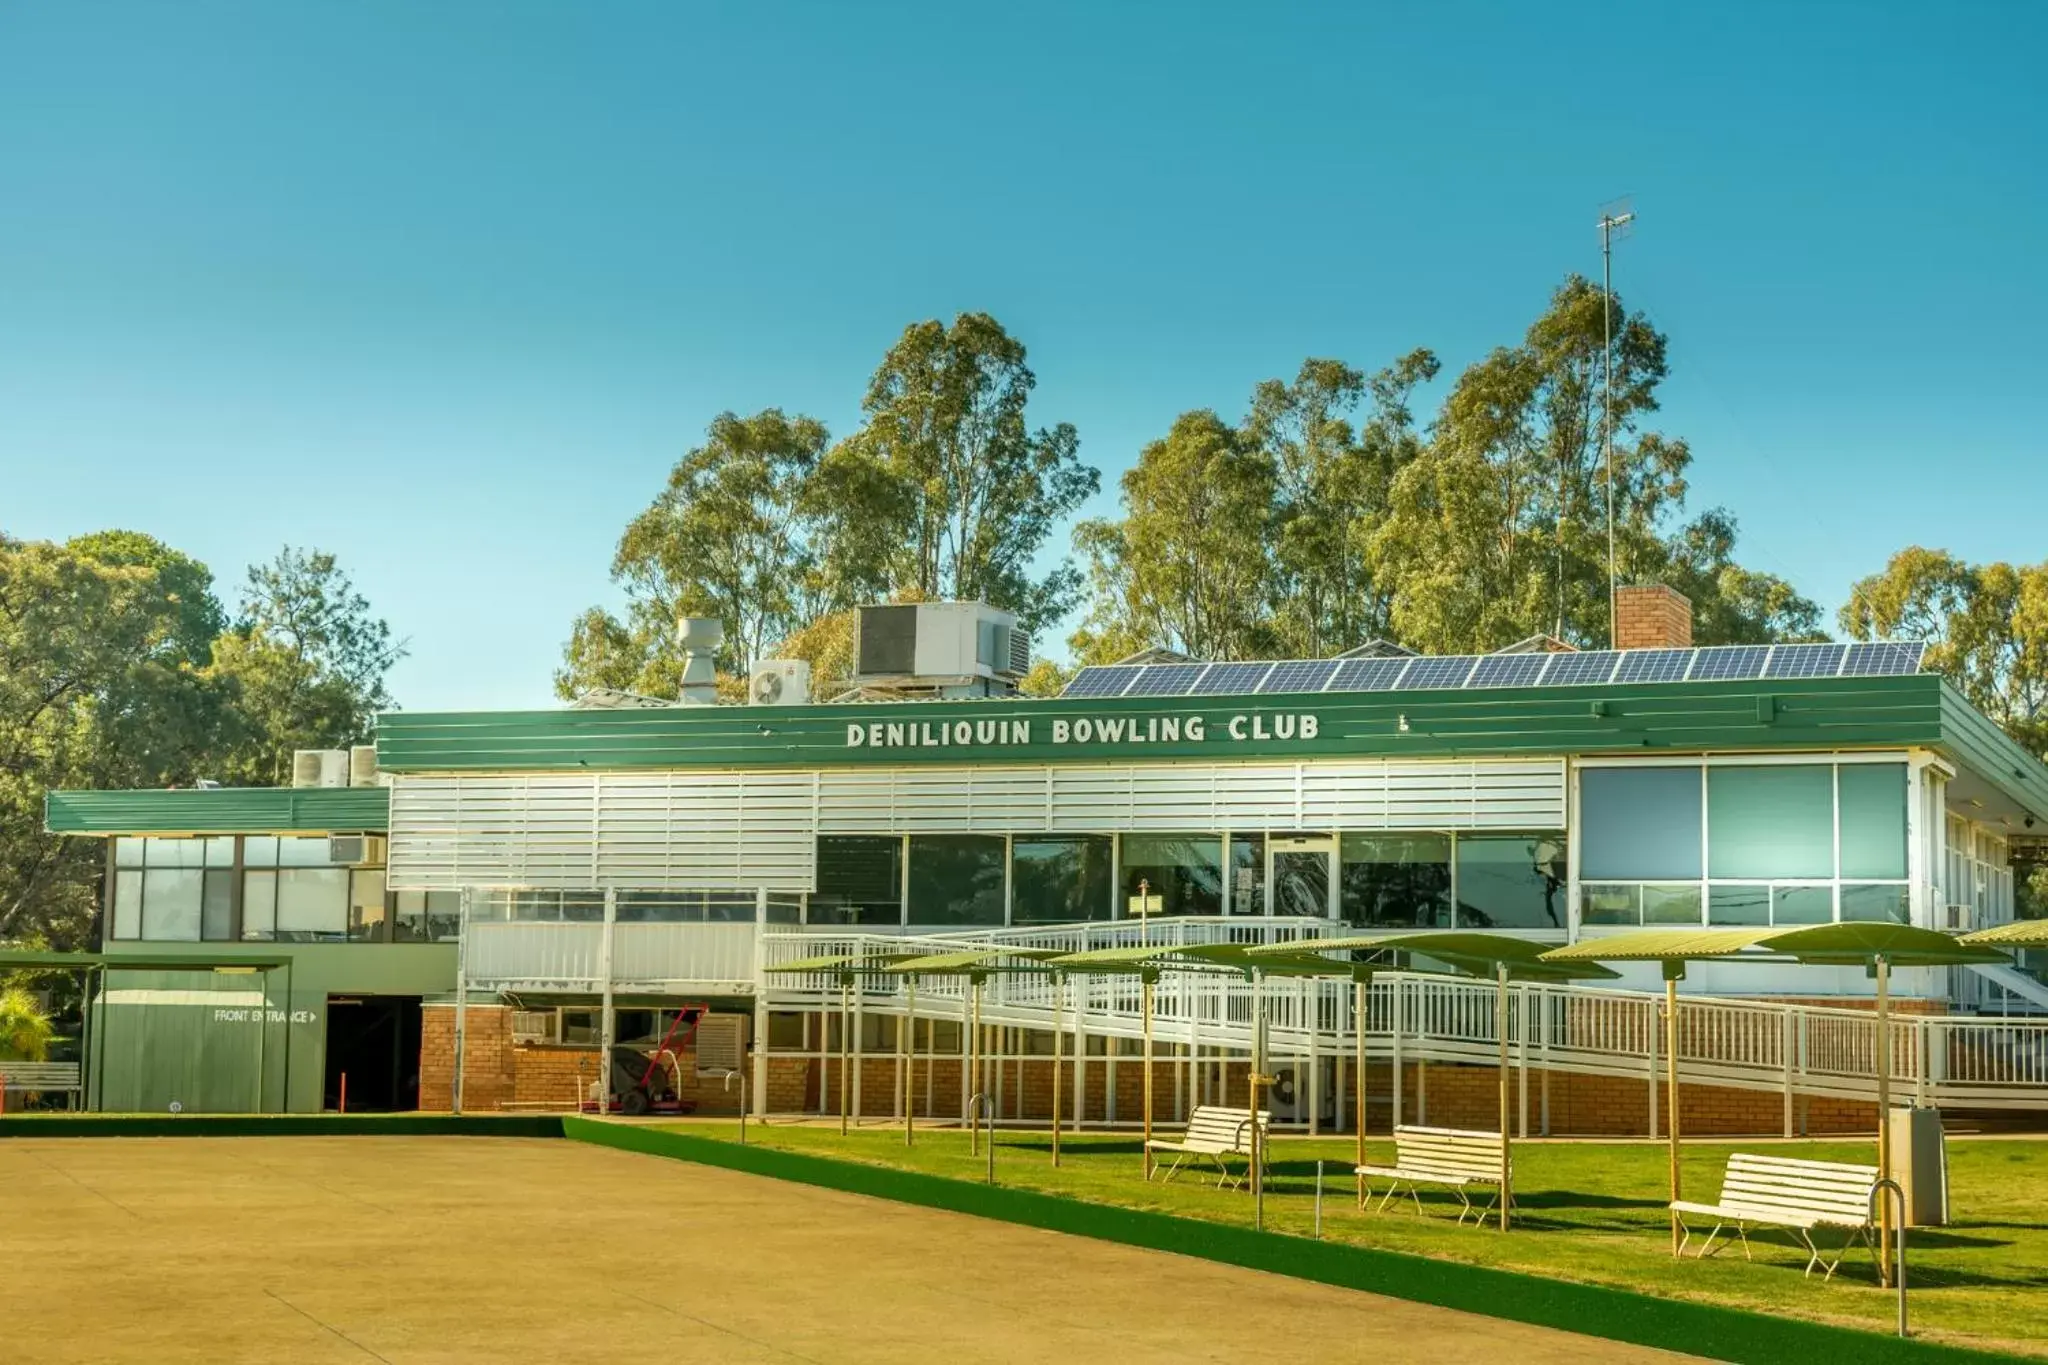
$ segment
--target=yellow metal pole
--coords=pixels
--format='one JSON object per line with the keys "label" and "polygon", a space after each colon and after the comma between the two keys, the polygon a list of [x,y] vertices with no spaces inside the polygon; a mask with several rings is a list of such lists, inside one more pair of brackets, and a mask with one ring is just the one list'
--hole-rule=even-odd
{"label": "yellow metal pole", "polygon": [[981,1094],[981,980],[978,975],[971,978],[971,1015],[969,1049],[969,1082],[970,1106],[976,1106],[970,1116],[970,1156],[979,1152],[979,1113],[977,1096]]}
{"label": "yellow metal pole", "polygon": [[840,1023],[839,1090],[839,1108],[840,1130],[843,1137],[848,1133],[850,1074],[850,1040],[848,1030],[850,1015],[850,992],[851,974],[842,975],[842,993]]}
{"label": "yellow metal pole", "polygon": [[1505,1233],[1510,1226],[1511,1132],[1509,1109],[1509,1059],[1508,1036],[1509,1011],[1508,996],[1508,968],[1504,962],[1497,965],[1497,998],[1496,1021],[1498,1040],[1499,1101],[1498,1105],[1501,1146],[1499,1205],[1499,1229]]}
{"label": "yellow metal pole", "polygon": [[[1666,1017],[1667,1119],[1669,1150],[1669,1175],[1670,1201],[1675,1204],[1681,1197],[1680,1150],[1680,1105],[1678,1085],[1678,1034],[1677,979],[1673,972],[1673,964],[1666,964]],[[1674,1210],[1670,1215],[1673,1256],[1678,1256],[1681,1241],[1681,1228],[1678,1213]]]}
{"label": "yellow metal pole", "polygon": [[1153,1062],[1153,1022],[1152,1017],[1154,984],[1152,976],[1148,973],[1141,979],[1141,993],[1143,1024],[1144,1069],[1143,1078],[1143,1172],[1148,1182],[1153,1169],[1153,1153],[1150,1145],[1153,1135],[1154,1091]]}
{"label": "yellow metal pole", "polygon": [[[1356,1109],[1356,1155],[1355,1168],[1365,1165],[1365,1136],[1367,1124],[1366,1039],[1370,973],[1361,971],[1354,978],[1354,1020],[1356,1063],[1355,1071]],[[1365,1199],[1363,1175],[1354,1174],[1358,1205],[1363,1208]]]}
{"label": "yellow metal pole", "polygon": [[915,1086],[915,1023],[916,979],[914,975],[907,977],[907,1015],[905,1023],[907,1029],[904,1106],[905,1139],[906,1147],[914,1145],[913,1125]]}
{"label": "yellow metal pole", "polygon": [[[1890,1043],[1888,1023],[1889,1007],[1889,962],[1887,956],[1881,954],[1875,957],[1876,1003],[1876,1048],[1875,1067],[1877,1091],[1877,1147],[1879,1179],[1892,1179],[1890,1155],[1889,1115],[1890,1107]],[[1890,1287],[1892,1280],[1891,1252],[1892,1226],[1891,1200],[1879,1199],[1879,1268],[1881,1286]]]}
{"label": "yellow metal pole", "polygon": [[1061,1095],[1063,1075],[1063,1014],[1065,987],[1064,977],[1056,975],[1053,980],[1054,1002],[1054,1034],[1055,1048],[1053,1064],[1052,1103],[1052,1164],[1057,1168],[1061,1162]]}

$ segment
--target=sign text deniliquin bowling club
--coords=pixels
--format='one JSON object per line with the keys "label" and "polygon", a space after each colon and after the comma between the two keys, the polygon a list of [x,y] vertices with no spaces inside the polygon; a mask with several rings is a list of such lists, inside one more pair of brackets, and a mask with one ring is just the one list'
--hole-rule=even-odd
{"label": "sign text deniliquin bowling club", "polygon": [[1053,745],[1088,744],[1137,748],[1151,744],[1226,742],[1315,739],[1319,731],[1319,718],[1312,713],[1236,714],[1214,728],[1202,715],[1021,720],[1017,719],[849,723],[846,728],[845,747],[891,748],[988,747],[1024,746],[1048,742]]}

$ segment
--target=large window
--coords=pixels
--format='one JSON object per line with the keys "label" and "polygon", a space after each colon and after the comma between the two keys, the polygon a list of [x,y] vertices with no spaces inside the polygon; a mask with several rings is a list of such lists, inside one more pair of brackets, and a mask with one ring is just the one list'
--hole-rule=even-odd
{"label": "large window", "polygon": [[1581,919],[1584,924],[1701,924],[1732,926],[1793,926],[1862,919],[1905,921],[1910,913],[1907,880],[1907,768],[1902,762],[1808,762],[1777,764],[1736,762],[1586,768],[1580,774]]}
{"label": "large window", "polygon": [[1360,925],[1435,928],[1451,927],[1452,885],[1451,835],[1436,833],[1403,834],[1344,834],[1340,841],[1340,915],[1345,921]]}
{"label": "large window", "polygon": [[225,941],[232,937],[233,884],[236,840],[232,836],[207,838],[120,838],[115,840],[110,937],[172,942]]}
{"label": "large window", "polygon": [[1219,834],[1129,834],[1122,836],[1121,881],[1118,917],[1128,914],[1129,898],[1143,894],[1160,897],[1158,914],[1169,916],[1214,916],[1222,913],[1222,863],[1223,837]]}
{"label": "large window", "polygon": [[809,922],[816,924],[860,926],[900,924],[903,919],[903,838],[892,836],[819,836],[817,843],[817,892],[809,898]]}
{"label": "large window", "polygon": [[1561,929],[1566,927],[1568,894],[1563,840],[1554,835],[1460,835],[1455,840],[1457,928]]}
{"label": "large window", "polygon": [[908,840],[908,921],[920,925],[1002,925],[1005,919],[1005,839],[1001,836],[965,834],[913,835]]}
{"label": "large window", "polygon": [[1113,841],[1104,835],[1016,835],[1012,841],[1013,879],[1013,922],[1020,924],[1075,922],[1111,918]]}

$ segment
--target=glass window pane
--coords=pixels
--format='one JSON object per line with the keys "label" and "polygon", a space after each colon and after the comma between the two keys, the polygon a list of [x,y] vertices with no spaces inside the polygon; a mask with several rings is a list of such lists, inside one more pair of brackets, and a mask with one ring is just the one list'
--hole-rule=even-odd
{"label": "glass window pane", "polygon": [[118,870],[115,875],[114,886],[112,938],[129,940],[140,938],[143,872],[137,868]]}
{"label": "glass window pane", "polygon": [[1772,888],[1773,911],[1772,923],[1776,925],[1804,925],[1829,923],[1834,921],[1834,890],[1832,886],[1779,886]]}
{"label": "glass window pane", "polygon": [[234,862],[235,836],[208,837],[204,842],[204,863],[206,867],[231,868]]}
{"label": "glass window pane", "polygon": [[1708,772],[1709,842],[1709,875],[1717,879],[1830,878],[1834,876],[1834,785],[1831,765],[1802,765],[1711,767]]}
{"label": "glass window pane", "polygon": [[558,922],[561,918],[562,893],[554,890],[525,889],[509,892],[509,918],[514,921],[529,922]]}
{"label": "glass window pane", "polygon": [[1117,918],[1129,917],[1129,898],[1140,894],[1140,883],[1145,885],[1145,894],[1161,897],[1159,914],[1166,916],[1212,916],[1222,914],[1222,835],[1192,833],[1188,834],[1131,834],[1123,836],[1121,882],[1116,908]]}
{"label": "glass window pane", "polygon": [[1456,839],[1457,881],[1457,926],[1463,928],[1565,928],[1567,883],[1563,836],[1554,835],[1460,836]]}
{"label": "glass window pane", "polygon": [[604,915],[604,893],[598,890],[561,892],[562,920],[576,922],[602,922]]}
{"label": "glass window pane", "polygon": [[1020,924],[1058,923],[1109,919],[1112,912],[1112,839],[1102,835],[1019,835],[1012,841],[1014,922]]}
{"label": "glass window pane", "polygon": [[1581,885],[1580,919],[1583,925],[1638,925],[1641,918],[1641,887],[1631,884],[1613,885],[1589,883]]}
{"label": "glass window pane", "polygon": [[455,939],[459,931],[460,898],[457,892],[400,891],[396,895],[396,909],[394,925],[394,942],[429,942]]}
{"label": "glass window pane", "polygon": [[1361,925],[1416,927],[1449,927],[1451,923],[1451,837],[1442,833],[1377,835],[1345,834],[1340,841],[1340,911],[1344,921]]}
{"label": "glass window pane", "polygon": [[895,836],[820,836],[817,845],[817,892],[809,899],[809,923],[838,925],[881,925],[902,923],[902,840]]}
{"label": "glass window pane", "polygon": [[1697,925],[1701,923],[1701,894],[1698,884],[1681,884],[1666,886],[1646,886],[1642,888],[1643,904],[1643,923],[1647,925]]}
{"label": "glass window pane", "polygon": [[196,941],[200,940],[203,873],[196,868],[150,868],[143,875],[142,938],[154,941]]}
{"label": "glass window pane", "polygon": [[358,869],[350,874],[348,937],[353,942],[380,942],[387,940],[387,907],[385,889],[385,872],[381,869]]}
{"label": "glass window pane", "polygon": [[343,868],[318,868],[287,868],[277,873],[276,929],[279,939],[290,941],[342,940],[347,936],[349,871]]}
{"label": "glass window pane", "polygon": [[273,871],[249,871],[244,876],[242,917],[242,939],[247,940],[270,940],[275,938],[277,886],[277,873]]}
{"label": "glass window pane", "polygon": [[283,867],[330,867],[329,846],[325,837],[283,837],[278,840],[278,864]]}
{"label": "glass window pane", "polygon": [[1840,806],[1841,877],[1899,879],[1907,878],[1907,770],[1904,764],[1843,764],[1837,769]]}
{"label": "glass window pane", "polygon": [[140,867],[144,865],[146,841],[138,837],[120,837],[115,840],[115,860],[118,867]]}
{"label": "glass window pane", "polygon": [[1580,877],[1601,880],[1688,880],[1701,876],[1701,791],[1699,767],[1586,768],[1580,771]]}
{"label": "glass window pane", "polygon": [[622,890],[616,893],[616,918],[620,923],[701,921],[703,917],[702,893],[661,890]]}
{"label": "glass window pane", "polygon": [[212,942],[230,941],[232,934],[232,895],[234,872],[229,869],[208,869],[204,874],[201,935],[204,940]]}
{"label": "glass window pane", "polygon": [[1841,888],[1841,919],[1845,921],[1889,921],[1903,924],[1909,922],[1908,888],[1904,885],[1860,885],[1844,884]]}
{"label": "glass window pane", "polygon": [[205,841],[194,839],[166,838],[152,838],[147,840],[146,861],[148,866],[166,868],[196,868],[204,865]]}
{"label": "glass window pane", "polygon": [[1262,833],[1232,834],[1230,841],[1230,905],[1232,914],[1261,916],[1266,913],[1265,857],[1266,840]]}
{"label": "glass window pane", "polygon": [[1763,885],[1716,885],[1711,887],[1709,899],[1709,923],[1716,926],[1768,926],[1771,922],[1771,888]]}
{"label": "glass window pane", "polygon": [[718,923],[754,923],[756,916],[755,897],[749,893],[737,891],[712,891],[705,894],[704,914],[707,922]]}
{"label": "glass window pane", "polygon": [[801,896],[779,896],[770,894],[766,904],[766,922],[770,924],[798,924],[803,922],[804,900]]}
{"label": "glass window pane", "polygon": [[999,925],[1004,922],[1004,839],[996,835],[918,835],[909,839],[909,922],[917,924],[966,924]]}
{"label": "glass window pane", "polygon": [[273,867],[277,865],[279,840],[274,836],[249,836],[244,839],[244,867]]}
{"label": "glass window pane", "polygon": [[1267,912],[1277,917],[1330,919],[1333,869],[1332,851],[1327,838],[1277,835],[1271,839],[1268,850]]}

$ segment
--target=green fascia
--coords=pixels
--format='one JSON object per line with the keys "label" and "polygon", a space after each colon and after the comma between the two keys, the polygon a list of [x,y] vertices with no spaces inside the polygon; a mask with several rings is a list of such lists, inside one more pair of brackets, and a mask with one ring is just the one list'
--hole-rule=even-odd
{"label": "green fascia", "polygon": [[300,832],[384,832],[389,826],[389,789],[380,786],[341,788],[209,788],[100,791],[52,791],[46,797],[46,829],[55,833],[90,835],[139,834],[210,834]]}
{"label": "green fascia", "polygon": [[[1789,750],[1931,746],[1941,742],[1946,710],[1940,678],[1919,676],[1405,692],[1079,700],[997,699],[925,703],[857,703],[792,707],[733,706],[648,709],[385,714],[378,729],[379,766],[394,773],[940,765],[1000,762],[1211,761],[1357,757],[1566,756],[1652,751]],[[891,722],[918,726],[1028,720],[1030,743],[877,747],[849,744],[849,727]],[[1198,717],[1207,729],[1202,741],[1052,743],[1054,721]],[[1277,717],[1316,716],[1316,737],[1232,742],[1227,733],[1234,716],[1274,729]]]}
{"label": "green fascia", "polygon": [[1951,684],[1941,683],[1941,740],[1937,748],[1960,768],[1986,780],[2037,821],[2048,821],[2048,766],[2014,741],[1994,722],[1973,707]]}

